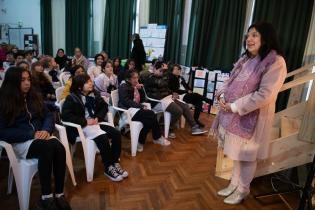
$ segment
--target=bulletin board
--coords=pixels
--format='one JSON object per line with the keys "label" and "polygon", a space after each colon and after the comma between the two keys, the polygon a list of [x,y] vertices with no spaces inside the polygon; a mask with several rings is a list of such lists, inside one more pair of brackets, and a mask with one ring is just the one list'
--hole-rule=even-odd
{"label": "bulletin board", "polygon": [[18,49],[24,49],[24,35],[29,34],[33,34],[33,28],[9,28],[8,31],[9,44],[17,45]]}
{"label": "bulletin board", "polygon": [[147,57],[147,61],[151,61],[154,59],[163,58],[164,54],[164,50],[166,38],[167,27],[166,25],[148,24],[149,25],[140,27],[140,38],[142,39],[143,43],[146,53]]}

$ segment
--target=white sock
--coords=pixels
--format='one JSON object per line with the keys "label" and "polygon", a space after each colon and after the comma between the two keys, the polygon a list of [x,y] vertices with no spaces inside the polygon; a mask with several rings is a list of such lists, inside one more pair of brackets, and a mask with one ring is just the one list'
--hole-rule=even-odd
{"label": "white sock", "polygon": [[57,198],[61,198],[59,197],[64,196],[64,193],[59,193],[61,194],[55,194],[56,199]]}
{"label": "white sock", "polygon": [[49,199],[47,198],[52,198],[53,196],[53,194],[48,194],[50,195],[43,195],[41,196],[42,200]]}

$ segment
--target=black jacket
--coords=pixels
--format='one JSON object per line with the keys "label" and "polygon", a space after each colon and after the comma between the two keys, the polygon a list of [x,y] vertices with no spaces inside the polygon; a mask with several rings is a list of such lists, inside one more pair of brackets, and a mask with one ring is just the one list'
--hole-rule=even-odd
{"label": "black jacket", "polygon": [[134,89],[129,82],[126,81],[126,83],[120,85],[118,90],[119,94],[119,101],[118,106],[124,109],[135,108],[142,108],[143,106],[141,103],[145,101],[145,95],[143,89],[139,89],[140,97],[140,103],[138,103],[134,102]]}
{"label": "black jacket", "polygon": [[[183,77],[174,75],[175,74],[170,73],[169,76],[169,87],[172,92],[175,92],[179,94],[184,94],[188,92],[188,90],[192,90],[191,89],[184,79]],[[185,89],[186,90],[180,90],[180,83],[182,84]],[[181,83],[180,81],[181,79]]]}
{"label": "black jacket", "polygon": [[145,90],[148,96],[151,98],[160,100],[169,95],[173,93],[172,92],[169,88],[169,78],[167,73],[165,73],[161,76],[157,76],[153,73],[148,76],[148,77],[144,82]]}
{"label": "black jacket", "polygon": [[[83,127],[87,126],[87,121],[85,117],[85,107],[81,99],[81,95],[78,95],[74,93],[71,93],[70,95],[66,97],[65,101],[62,107],[62,111],[61,116],[62,120],[66,122],[70,122],[81,125]],[[95,116],[96,117],[97,117],[99,122],[104,121],[105,118],[108,111],[108,106],[98,92],[94,92],[95,98],[95,102],[93,110],[94,110]],[[78,135],[77,129],[76,128],[68,127],[66,125],[67,134],[69,142],[73,144],[75,143],[75,140]]]}
{"label": "black jacket", "polygon": [[13,125],[8,126],[4,117],[0,112],[0,140],[5,141],[9,143],[21,143],[34,138],[35,132],[44,130],[51,134],[54,130],[55,124],[54,118],[52,113],[48,111],[47,107],[45,105],[43,112],[45,116],[41,117],[39,112],[36,112],[32,106],[32,102],[27,99],[26,106],[27,110],[21,113],[15,120]]}

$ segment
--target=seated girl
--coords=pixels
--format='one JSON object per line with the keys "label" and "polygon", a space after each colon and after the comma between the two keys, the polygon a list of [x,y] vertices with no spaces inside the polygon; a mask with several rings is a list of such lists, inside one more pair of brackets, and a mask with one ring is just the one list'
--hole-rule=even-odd
{"label": "seated girl", "polygon": [[117,77],[113,72],[113,64],[111,61],[107,61],[102,64],[102,67],[103,73],[98,76],[94,81],[95,89],[100,92],[101,95],[108,104],[109,102],[110,94],[112,90],[114,90],[118,88],[118,82]]}
{"label": "seated girl", "polygon": [[[39,209],[71,209],[64,197],[64,184],[66,161],[65,149],[57,138],[50,136],[54,129],[54,119],[52,113],[49,112],[40,96],[34,89],[32,85],[30,72],[19,67],[10,67],[6,73],[5,79],[0,89],[0,96],[2,100],[0,100],[0,139],[11,144],[15,153],[18,158],[27,159],[38,159],[38,169],[42,195],[38,205]],[[54,175],[54,193],[53,195],[51,180],[52,170]]]}
{"label": "seated girl", "polygon": [[137,71],[133,70],[126,72],[126,79],[124,83],[119,86],[119,107],[125,109],[129,109],[131,113],[133,121],[139,121],[144,125],[139,135],[139,139],[137,149],[137,151],[142,152],[143,150],[143,146],[145,143],[146,137],[149,131],[152,130],[153,143],[162,145],[166,146],[170,145],[170,142],[164,138],[161,134],[159,126],[156,115],[153,111],[148,109],[145,105],[141,104],[145,99],[145,95],[143,89],[142,90],[143,85],[139,84],[138,79],[139,77]]}
{"label": "seated girl", "polygon": [[87,72],[90,77],[92,81],[102,73],[102,63],[104,62],[104,58],[102,54],[96,54],[94,58],[95,66],[90,67],[87,71]]}
{"label": "seated girl", "polygon": [[[72,80],[72,84],[70,90],[71,94],[66,99],[63,105],[62,110],[61,117],[63,121],[75,123],[81,125],[84,133],[87,138],[95,142],[100,152],[104,166],[104,174],[113,181],[120,181],[128,176],[128,172],[121,168],[119,161],[121,152],[121,136],[119,131],[110,126],[97,124],[103,121],[106,116],[108,109],[107,105],[97,91],[94,92],[93,83],[87,74],[75,76]],[[71,144],[75,144],[75,140],[78,135],[76,128],[66,127],[67,131],[68,139]],[[112,140],[110,145],[109,138]]]}
{"label": "seated girl", "polygon": [[77,75],[80,75],[85,74],[85,71],[83,66],[81,65],[74,65],[76,66],[72,67],[69,71],[71,75],[69,79],[68,79],[66,83],[62,94],[60,98],[60,100],[62,100],[66,98],[70,93],[70,89],[72,84],[72,78]]}

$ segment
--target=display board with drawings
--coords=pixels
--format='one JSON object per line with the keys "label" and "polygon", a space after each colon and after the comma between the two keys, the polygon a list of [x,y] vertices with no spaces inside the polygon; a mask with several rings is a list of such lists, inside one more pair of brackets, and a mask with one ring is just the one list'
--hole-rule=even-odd
{"label": "display board with drawings", "polygon": [[[192,88],[194,93],[198,93],[199,94],[206,97],[206,90],[207,84],[208,70],[206,69],[199,68],[195,67],[192,67]],[[208,112],[210,105],[206,103],[203,103],[203,112]]]}
{"label": "display board with drawings", "polygon": [[212,99],[213,101],[213,106],[210,107],[209,112],[212,114],[217,114],[219,110],[218,107],[218,103],[215,97],[216,91],[220,90],[222,87],[225,81],[229,79],[230,74],[229,73],[225,73],[220,70],[213,70],[208,73],[208,80],[206,97]]}
{"label": "display board with drawings", "polygon": [[33,28],[9,28],[8,33],[9,40],[9,44],[13,44],[17,46],[19,49],[23,49],[24,51],[24,35],[32,35],[33,33]]}
{"label": "display board with drawings", "polygon": [[147,61],[151,61],[154,59],[162,58],[164,55],[164,50],[166,38],[167,27],[166,25],[148,24],[149,25],[140,27],[140,38],[142,39],[143,43],[147,56]]}

